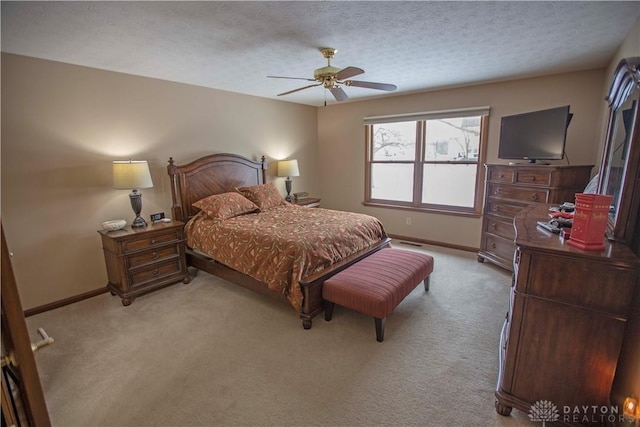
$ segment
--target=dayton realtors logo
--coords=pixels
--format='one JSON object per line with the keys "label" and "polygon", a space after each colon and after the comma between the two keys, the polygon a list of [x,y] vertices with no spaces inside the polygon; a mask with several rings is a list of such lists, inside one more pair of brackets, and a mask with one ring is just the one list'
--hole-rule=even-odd
{"label": "dayton realtors logo", "polygon": [[561,421],[567,423],[592,424],[603,425],[607,423],[624,422],[630,421],[628,417],[620,413],[618,406],[577,405],[573,406],[563,406],[561,411],[550,401],[544,400],[540,400],[531,405],[528,416],[531,421],[536,422],[541,422],[544,427],[546,422],[550,422]]}
{"label": "dayton realtors logo", "polygon": [[538,401],[534,404],[530,408],[528,416],[531,421],[536,422],[542,422],[543,427],[547,421],[552,422],[559,420],[559,413],[557,407],[550,401]]}

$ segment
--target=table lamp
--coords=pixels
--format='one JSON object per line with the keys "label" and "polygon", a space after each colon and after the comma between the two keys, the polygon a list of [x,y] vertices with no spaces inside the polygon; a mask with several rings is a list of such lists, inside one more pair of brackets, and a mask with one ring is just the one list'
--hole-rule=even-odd
{"label": "table lamp", "polygon": [[278,177],[286,177],[285,185],[286,185],[287,196],[284,198],[289,202],[293,202],[293,197],[291,196],[292,184],[290,177],[295,176],[299,176],[299,172],[298,163],[296,159],[291,160],[283,160],[278,162]]}
{"label": "table lamp", "polygon": [[142,207],[141,193],[137,190],[140,188],[151,188],[153,185],[147,161],[135,161],[129,160],[127,161],[113,161],[113,187],[116,189],[133,189],[129,195],[132,208],[136,216],[131,225],[133,227],[144,227],[148,224],[140,215]]}

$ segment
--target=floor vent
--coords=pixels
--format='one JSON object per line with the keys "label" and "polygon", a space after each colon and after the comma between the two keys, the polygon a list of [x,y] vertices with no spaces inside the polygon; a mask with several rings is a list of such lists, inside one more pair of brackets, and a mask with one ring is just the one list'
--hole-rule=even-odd
{"label": "floor vent", "polygon": [[422,247],[422,245],[417,243],[402,241],[398,242],[401,244],[403,244],[416,247]]}

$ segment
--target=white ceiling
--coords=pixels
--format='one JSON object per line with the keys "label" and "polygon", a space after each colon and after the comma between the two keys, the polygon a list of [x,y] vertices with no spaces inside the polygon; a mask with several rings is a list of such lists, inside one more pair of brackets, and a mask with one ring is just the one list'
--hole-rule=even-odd
{"label": "white ceiling", "polygon": [[[311,84],[301,80],[269,79],[267,75],[313,78],[313,69],[327,65],[318,48],[333,47],[339,50],[331,64],[337,67],[355,66],[364,69],[365,73],[353,79],[396,84],[399,88],[393,94],[605,67],[640,15],[640,2],[572,2],[461,2],[416,1],[410,2],[357,1],[165,2],[17,2],[1,1],[1,51],[23,55],[316,106],[335,102],[330,93],[316,87],[281,97],[276,94]],[[349,87],[344,89],[352,100],[389,94],[377,90]]]}

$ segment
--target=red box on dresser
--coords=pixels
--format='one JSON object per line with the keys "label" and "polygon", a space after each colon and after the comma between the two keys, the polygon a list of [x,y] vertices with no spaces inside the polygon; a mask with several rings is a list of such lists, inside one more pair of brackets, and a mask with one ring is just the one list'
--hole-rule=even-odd
{"label": "red box on dresser", "polygon": [[610,206],[613,198],[611,195],[595,194],[588,194],[576,193],[575,210],[570,240],[567,243],[572,246],[587,250],[603,250],[605,234]]}

